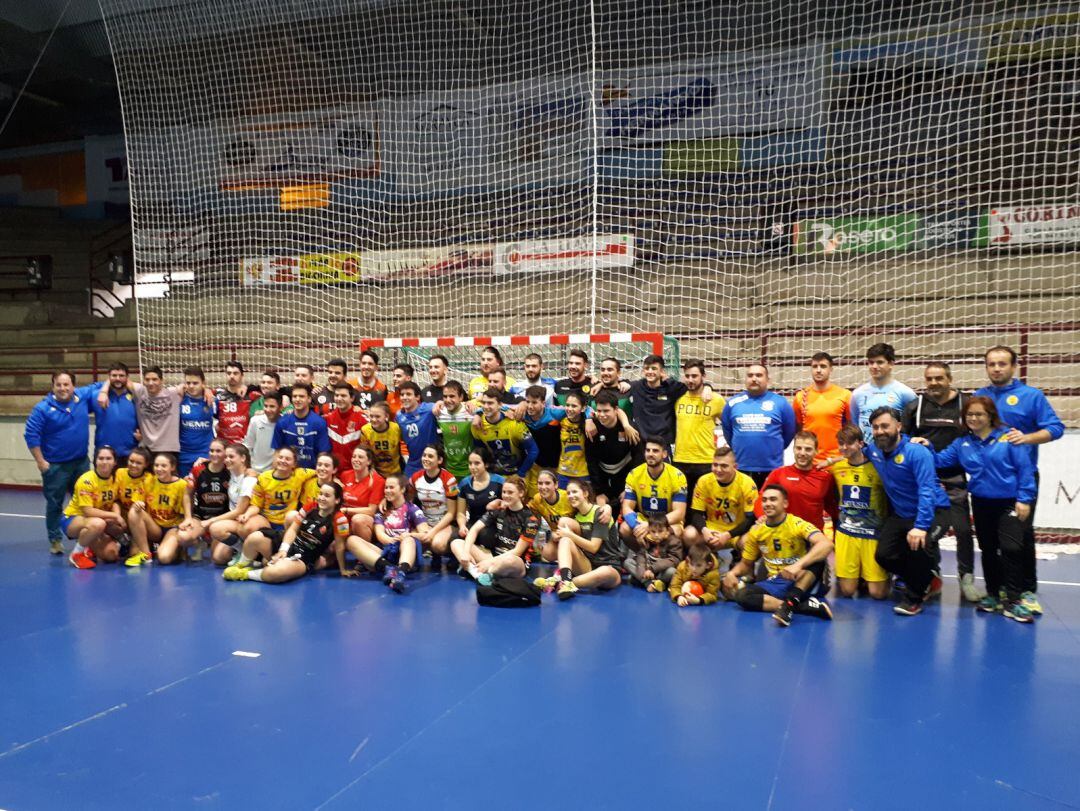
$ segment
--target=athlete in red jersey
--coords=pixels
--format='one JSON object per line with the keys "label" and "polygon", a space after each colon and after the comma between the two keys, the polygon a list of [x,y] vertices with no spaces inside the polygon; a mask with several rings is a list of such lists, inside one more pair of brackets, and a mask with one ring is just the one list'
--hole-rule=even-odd
{"label": "athlete in red jersey", "polygon": [[[793,441],[794,464],[778,468],[769,473],[763,485],[780,484],[788,493],[788,513],[803,519],[819,529],[824,529],[824,517],[826,513],[835,523],[838,509],[837,491],[833,475],[829,469],[819,470],[814,467],[814,458],[817,452],[817,436],[809,431],[799,431]],[[755,504],[755,514],[760,517],[763,513],[760,494]]]}
{"label": "athlete in red jersey", "polygon": [[226,364],[226,386],[216,391],[215,415],[217,420],[216,436],[228,443],[242,443],[246,435],[251,415],[251,408],[255,400],[261,397],[260,389],[245,384],[243,366],[238,362],[232,361]]}
{"label": "athlete in red jersey", "polygon": [[338,461],[339,470],[350,470],[352,463],[352,452],[360,444],[362,427],[368,422],[361,409],[353,404],[354,390],[349,383],[342,381],[334,385],[334,409],[324,414],[331,443],[331,452]]}

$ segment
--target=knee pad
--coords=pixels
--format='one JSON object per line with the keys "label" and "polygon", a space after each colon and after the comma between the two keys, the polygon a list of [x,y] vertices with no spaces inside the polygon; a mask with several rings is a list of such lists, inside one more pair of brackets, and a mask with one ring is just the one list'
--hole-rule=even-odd
{"label": "knee pad", "polygon": [[764,611],[763,600],[765,595],[763,591],[747,586],[740,590],[736,595],[735,600],[742,609],[753,611]]}

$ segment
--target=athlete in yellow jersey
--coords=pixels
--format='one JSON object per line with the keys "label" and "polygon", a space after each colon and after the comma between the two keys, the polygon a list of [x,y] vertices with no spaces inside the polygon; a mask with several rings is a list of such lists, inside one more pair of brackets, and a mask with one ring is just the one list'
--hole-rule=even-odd
{"label": "athlete in yellow jersey", "polygon": [[863,453],[864,440],[861,429],[856,424],[847,424],[836,433],[839,451],[843,458],[830,467],[838,488],[839,516],[834,535],[836,575],[840,594],[846,597],[856,596],[860,577],[866,582],[869,594],[876,599],[886,599],[890,590],[889,575],[875,559],[878,530],[887,512],[887,501],[883,485],[876,469]]}
{"label": "athlete in yellow jersey", "polygon": [[[493,370],[505,367],[501,352],[493,346],[484,346],[481,352],[480,359],[480,373],[469,382],[468,395],[470,400],[478,401],[489,387],[488,374]],[[510,377],[506,377],[505,390],[510,391],[512,386],[516,385],[516,380]]]}
{"label": "athlete in yellow jersey", "polygon": [[158,453],[153,460],[153,477],[148,480],[141,494],[141,499],[135,500],[129,512],[128,523],[135,551],[125,561],[126,566],[137,567],[151,560],[151,546],[156,545],[158,562],[165,564],[175,562],[178,548],[178,531],[181,526],[190,526],[192,519],[192,504],[186,482],[176,475],[177,461],[172,453]]}
{"label": "athlete in yellow jersey", "polygon": [[519,475],[524,477],[532,466],[538,454],[538,448],[525,423],[505,417],[501,411],[501,402],[497,390],[488,389],[481,398],[482,413],[473,421],[472,434],[475,441],[487,447],[494,459],[489,471],[501,475]]}
{"label": "athlete in yellow jersey", "polygon": [[[316,501],[322,485],[331,483],[337,478],[336,461],[332,452],[322,452],[316,458],[316,464],[314,470],[308,470],[309,475],[303,483],[297,510],[301,506]],[[285,520],[286,525],[291,523],[292,515]],[[304,469],[298,469],[296,473],[301,473]]]}
{"label": "athlete in yellow jersey", "polygon": [[648,528],[647,515],[663,515],[676,536],[682,537],[688,499],[686,479],[683,473],[673,466],[666,463],[667,447],[660,437],[648,437],[644,443],[645,463],[635,468],[627,475],[625,492],[622,503],[622,521],[619,527],[620,535],[635,552],[641,547]]}
{"label": "athlete in yellow jersey", "polygon": [[75,485],[73,495],[65,509],[60,524],[61,531],[69,538],[77,540],[68,561],[77,569],[95,568],[97,559],[113,562],[117,559],[119,546],[114,537],[119,535],[126,526],[126,522],[121,518],[120,508],[116,501],[116,489],[114,475],[116,460],[115,452],[108,446],[101,446],[95,455],[94,468],[79,477]]}
{"label": "athlete in yellow jersey", "polygon": [[675,437],[673,462],[687,477],[688,492],[693,495],[698,481],[709,474],[716,445],[715,431],[725,404],[724,398],[714,394],[707,403],[701,394],[705,384],[704,361],[690,359],[684,366],[684,381],[688,391],[675,401]]}
{"label": "athlete in yellow jersey", "polygon": [[569,392],[566,397],[565,409],[566,415],[560,422],[561,453],[559,463],[559,488],[565,488],[571,480],[589,479],[588,465],[585,453],[585,422],[584,415],[585,399],[583,395],[577,392]]}
{"label": "athlete in yellow jersey", "polygon": [[726,446],[714,451],[710,473],[700,478],[692,496],[690,523],[684,535],[684,543],[687,548],[698,542],[704,542],[715,551],[722,560],[730,561],[730,550],[755,523],[754,505],[758,495],[757,487],[750,477],[738,471],[734,451]]}
{"label": "athlete in yellow jersey", "polygon": [[371,448],[375,457],[375,470],[384,477],[400,473],[402,469],[402,459],[401,448],[402,438],[400,425],[390,421],[390,408],[382,403],[374,403],[369,409],[368,414],[370,422],[361,428],[361,444]]}
{"label": "athlete in yellow jersey", "polygon": [[534,548],[545,561],[553,562],[557,559],[558,542],[552,539],[552,533],[558,526],[559,518],[572,518],[576,512],[567,499],[566,491],[558,487],[558,476],[554,471],[542,470],[537,474],[536,483],[538,491],[526,505],[541,517],[543,523],[535,541]]}
{"label": "athlete in yellow jersey", "polygon": [[135,500],[143,500],[144,491],[152,476],[148,471],[151,465],[150,453],[142,448],[136,448],[131,451],[128,458],[127,467],[117,469],[115,474],[116,488],[116,499],[121,508],[121,514],[126,520],[127,513]]}
{"label": "athlete in yellow jersey", "polygon": [[[832,616],[828,603],[810,593],[816,588],[820,593],[828,589],[823,575],[833,545],[821,531],[807,521],[787,513],[788,500],[786,488],[777,484],[767,484],[760,493],[764,521],[754,526],[745,536],[741,560],[725,576],[723,582],[724,596],[736,600],[743,609],[750,611],[771,611],[775,620],[782,626],[789,626],[794,613],[809,614],[829,621]],[[757,583],[745,583],[759,557],[764,561],[769,577]]]}
{"label": "athlete in yellow jersey", "polygon": [[240,533],[244,538],[253,531],[263,529],[284,530],[289,511],[297,510],[305,483],[312,477],[313,471],[296,468],[296,459],[290,448],[281,448],[276,452],[272,470],[260,474],[252,493],[250,506],[239,522],[241,529]]}

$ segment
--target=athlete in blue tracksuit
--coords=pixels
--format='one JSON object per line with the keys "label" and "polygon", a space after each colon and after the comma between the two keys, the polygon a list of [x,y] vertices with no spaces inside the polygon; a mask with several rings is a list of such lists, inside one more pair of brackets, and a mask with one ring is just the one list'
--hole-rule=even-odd
{"label": "athlete in blue tracksuit", "polygon": [[187,475],[197,459],[208,457],[210,444],[214,437],[213,421],[215,408],[207,403],[202,394],[198,396],[185,395],[180,404],[179,442],[180,446],[178,474],[182,477]]}
{"label": "athlete in blue tracksuit", "polygon": [[[105,383],[93,384],[94,394],[90,399],[90,407],[94,415],[95,426],[94,439],[95,454],[100,447],[107,445],[114,449],[118,467],[125,467],[127,457],[138,444],[135,435],[138,428],[137,414],[134,396],[127,386],[125,371],[123,385],[117,388]],[[97,402],[97,396],[103,386],[108,386],[109,405],[104,408]]]}
{"label": "athlete in blue tracksuit", "polygon": [[432,404],[419,402],[420,395],[419,387],[414,384],[404,383],[399,389],[399,396],[406,395],[401,398],[402,405],[395,418],[401,430],[401,434],[408,451],[408,459],[403,473],[409,478],[422,467],[421,458],[424,448],[438,442],[438,425]]}
{"label": "athlete in blue tracksuit", "polygon": [[46,526],[51,553],[63,554],[62,542],[64,537],[60,524],[65,497],[70,495],[78,478],[90,468],[88,459],[90,403],[97,393],[94,385],[75,388],[73,376],[65,372],[53,374],[53,390],[34,406],[25,424],[24,439],[41,473],[43,492],[46,502]]}
{"label": "athlete in blue tracksuit", "polygon": [[940,559],[938,542],[949,526],[949,500],[938,479],[933,452],[900,432],[899,413],[887,407],[880,407],[869,416],[874,440],[864,451],[878,473],[892,507],[892,513],[884,519],[879,530],[876,560],[884,568],[902,579],[907,591],[905,599],[893,609],[898,613],[909,616],[921,612],[924,599],[931,595]]}
{"label": "athlete in blue tracksuit", "polygon": [[1023,569],[1023,520],[1027,518],[1037,493],[1034,467],[1026,449],[1009,443],[1006,436],[1008,429],[997,424],[997,416],[991,417],[980,398],[971,402],[965,410],[971,433],[956,439],[934,458],[938,468],[960,465],[968,475],[973,515],[982,556],[983,571],[988,594],[978,607],[987,611],[1000,610],[999,590],[1004,588],[1010,617],[1016,613],[1015,603],[1022,602],[1024,590]]}
{"label": "athlete in blue tracksuit", "polygon": [[760,488],[769,472],[784,465],[783,453],[785,449],[791,442],[797,430],[794,411],[785,397],[766,389],[754,393],[749,389],[728,399],[721,414],[721,425],[727,444],[734,450],[739,470],[751,476]]}
{"label": "athlete in blue tracksuit", "polygon": [[298,467],[314,469],[319,452],[331,452],[332,447],[327,424],[324,419],[310,408],[310,387],[295,385],[292,390],[293,412],[280,416],[275,424],[271,445],[274,450],[283,447],[292,447],[296,449]]}
{"label": "athlete in blue tracksuit", "polygon": [[[1028,385],[1016,378],[1017,355],[1010,347],[996,346],[985,352],[985,365],[991,384],[978,390],[975,394],[989,397],[996,406],[1002,425],[1013,430],[1008,433],[1009,442],[1023,446],[1030,455],[1038,483],[1038,445],[1058,439],[1064,434],[1064,426],[1044,394],[1038,389]],[[1037,587],[1034,517],[1037,501],[1032,502],[1031,514],[1024,523],[1024,592],[1031,595],[1028,603],[1040,613],[1041,609],[1034,597]]]}

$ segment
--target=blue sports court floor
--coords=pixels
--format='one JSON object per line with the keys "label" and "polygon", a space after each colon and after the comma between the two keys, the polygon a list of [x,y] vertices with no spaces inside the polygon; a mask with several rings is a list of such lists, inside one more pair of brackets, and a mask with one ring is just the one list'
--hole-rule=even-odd
{"label": "blue sports court floor", "polygon": [[480,609],[464,580],[424,574],[400,597],[375,582],[320,575],[285,586],[225,582],[209,564],[132,571],[116,566],[83,573],[46,554],[41,519],[40,494],[0,492],[0,809],[335,808],[647,808],[714,807],[796,809],[1080,809],[1080,558],[1042,563],[1044,616],[1031,628],[959,607],[955,580],[948,581],[945,600],[919,618],[895,618],[888,604],[836,601],[834,623],[799,617],[789,630],[730,605],[678,610],[665,599],[628,588],[531,610]]}

